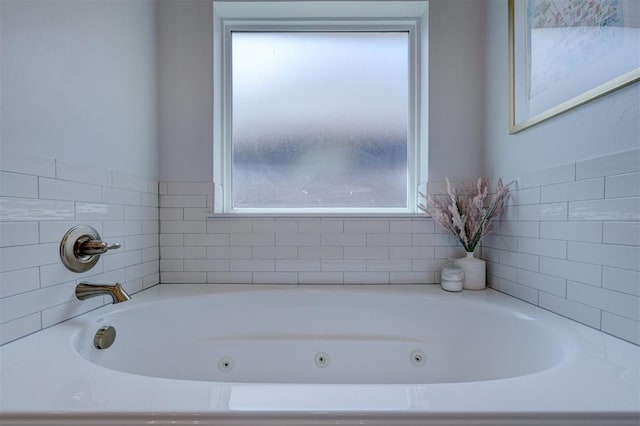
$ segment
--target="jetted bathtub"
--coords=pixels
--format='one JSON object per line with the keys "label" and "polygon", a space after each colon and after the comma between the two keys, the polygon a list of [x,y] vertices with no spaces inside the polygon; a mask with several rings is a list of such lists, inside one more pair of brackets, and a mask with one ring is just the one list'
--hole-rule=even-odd
{"label": "jetted bathtub", "polygon": [[[524,424],[622,424],[637,425],[640,421],[640,348],[494,291],[447,293],[434,286],[250,286],[160,285],[134,296],[130,302],[105,307],[1,347],[0,424],[82,425],[203,424],[229,425],[356,424],[396,425]],[[103,350],[93,347],[96,330],[111,326],[117,331],[113,345]]]}

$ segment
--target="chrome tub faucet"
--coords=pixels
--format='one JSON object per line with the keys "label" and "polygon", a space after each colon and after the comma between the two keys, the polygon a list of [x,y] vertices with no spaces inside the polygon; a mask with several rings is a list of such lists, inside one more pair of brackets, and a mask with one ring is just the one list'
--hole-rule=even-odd
{"label": "chrome tub faucet", "polygon": [[131,299],[131,298],[118,282],[113,285],[101,284],[94,284],[83,282],[76,286],[75,295],[80,300],[84,300],[89,298],[106,294],[111,296],[113,304],[125,302]]}

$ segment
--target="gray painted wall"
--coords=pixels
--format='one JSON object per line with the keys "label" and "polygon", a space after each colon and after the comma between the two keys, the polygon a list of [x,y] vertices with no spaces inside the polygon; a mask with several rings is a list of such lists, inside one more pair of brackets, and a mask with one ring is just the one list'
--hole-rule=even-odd
{"label": "gray painted wall", "polygon": [[158,173],[156,94],[156,35],[155,2],[143,0],[111,1],[37,1],[3,0],[0,4],[0,50],[2,54],[0,74],[0,107],[1,117],[0,143],[2,147],[70,162],[96,166],[156,180]]}
{"label": "gray painted wall", "polygon": [[634,84],[514,135],[508,135],[508,53],[507,0],[485,0],[486,40],[484,48],[486,53],[486,81],[484,155],[486,172],[490,175],[519,175],[586,159],[629,150],[640,147],[640,84]]}
{"label": "gray painted wall", "polygon": [[164,0],[157,4],[158,39],[159,155],[160,174],[163,180],[202,181],[212,181],[212,117],[213,113],[212,82],[212,2],[204,0]]}
{"label": "gray painted wall", "polygon": [[[160,181],[210,181],[212,177],[212,22],[211,2],[204,0],[168,0],[158,3],[159,87],[159,108]],[[431,0],[430,5],[430,67],[429,85],[430,89],[429,122],[429,179],[442,181],[444,176],[455,177],[477,176],[482,171],[483,99],[483,2],[475,0]]]}

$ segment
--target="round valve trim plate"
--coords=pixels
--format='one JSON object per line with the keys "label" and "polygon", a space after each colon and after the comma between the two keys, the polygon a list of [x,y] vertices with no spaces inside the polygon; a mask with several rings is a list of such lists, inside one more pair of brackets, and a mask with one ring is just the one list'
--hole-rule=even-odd
{"label": "round valve trim plate", "polygon": [[100,234],[93,228],[86,225],[79,225],[70,229],[64,236],[61,241],[60,248],[60,258],[65,267],[71,271],[79,273],[89,271],[98,261],[101,255],[77,256],[77,247],[84,242],[90,240],[95,240],[100,241]]}

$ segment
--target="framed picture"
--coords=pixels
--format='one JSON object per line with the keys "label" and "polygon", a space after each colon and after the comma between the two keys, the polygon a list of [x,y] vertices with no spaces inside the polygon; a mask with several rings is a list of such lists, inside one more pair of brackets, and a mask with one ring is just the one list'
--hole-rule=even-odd
{"label": "framed picture", "polygon": [[640,0],[509,0],[510,106],[510,134],[515,133],[623,87],[640,81]]}

